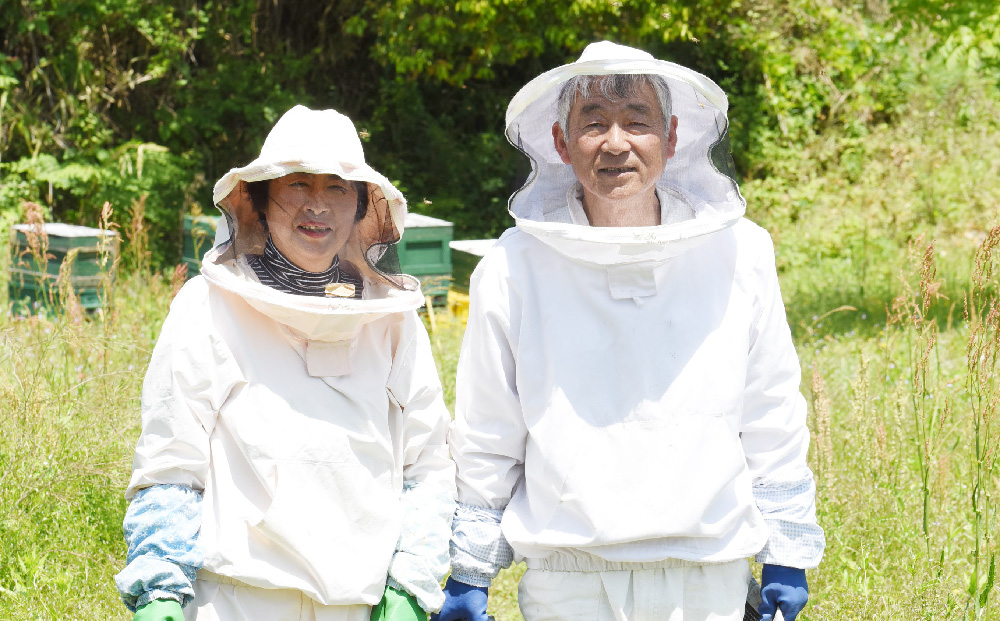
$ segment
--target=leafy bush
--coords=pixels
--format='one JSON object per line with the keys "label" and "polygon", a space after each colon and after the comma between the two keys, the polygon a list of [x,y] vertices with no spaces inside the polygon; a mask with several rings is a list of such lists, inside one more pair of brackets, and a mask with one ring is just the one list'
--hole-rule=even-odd
{"label": "leafy bush", "polygon": [[[921,2],[798,0],[791,2],[712,2],[552,3],[535,0],[511,4],[351,0],[334,8],[304,1],[237,0],[231,3],[20,0],[0,5],[0,152],[6,181],[0,199],[5,221],[23,200],[49,199],[53,219],[93,224],[103,200],[112,200],[120,214],[147,193],[149,221],[155,225],[152,259],[157,266],[176,261],[178,211],[209,204],[208,186],[228,169],[252,160],[272,123],[294,103],[338,108],[353,118],[369,138],[368,158],[405,188],[415,209],[455,221],[460,237],[494,236],[510,223],[504,209],[509,194],[526,175],[526,162],[503,140],[505,106],[517,89],[542,71],[572,59],[592,40],[607,37],[691,66],[718,81],[730,95],[732,141],[740,174],[747,180],[796,180],[802,152],[837,136],[829,157],[860,174],[863,160],[847,137],[863,143],[879,127],[905,122],[902,111],[919,81],[926,53],[938,54],[951,66],[995,68],[997,9],[985,3],[950,3],[928,12]],[[151,164],[137,173],[140,147]]]}

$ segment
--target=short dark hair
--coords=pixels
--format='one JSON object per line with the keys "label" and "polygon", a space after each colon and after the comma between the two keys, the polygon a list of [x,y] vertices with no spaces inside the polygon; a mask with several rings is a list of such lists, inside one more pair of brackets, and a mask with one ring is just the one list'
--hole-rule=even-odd
{"label": "short dark hair", "polygon": [[[265,217],[269,196],[269,180],[261,180],[263,181],[246,182],[246,189],[250,199],[252,208],[261,221],[266,221]],[[357,208],[354,221],[357,222],[366,216],[369,197],[368,186],[366,182],[360,181],[350,181],[357,192]]]}

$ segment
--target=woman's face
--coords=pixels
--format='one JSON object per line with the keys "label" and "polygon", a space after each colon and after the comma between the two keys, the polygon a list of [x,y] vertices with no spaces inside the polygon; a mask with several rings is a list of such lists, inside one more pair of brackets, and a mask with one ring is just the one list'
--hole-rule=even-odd
{"label": "woman's face", "polygon": [[324,174],[293,173],[269,181],[268,189],[269,197],[266,209],[266,219],[271,237],[278,250],[295,265],[310,272],[321,272],[329,268],[352,232],[357,208],[357,191],[352,183],[334,175]]}

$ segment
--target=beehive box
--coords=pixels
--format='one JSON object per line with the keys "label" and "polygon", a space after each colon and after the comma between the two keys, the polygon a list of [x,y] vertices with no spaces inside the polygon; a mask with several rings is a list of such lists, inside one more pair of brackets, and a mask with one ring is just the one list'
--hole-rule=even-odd
{"label": "beehive box", "polygon": [[420,278],[424,295],[433,297],[435,302],[444,303],[452,276],[452,262],[449,244],[452,239],[453,224],[447,221],[419,214],[407,213],[404,225],[404,233],[397,247],[402,272]]}
{"label": "beehive box", "polygon": [[11,244],[10,279],[8,285],[9,299],[16,314],[30,313],[41,308],[50,308],[59,305],[58,280],[61,266],[69,254],[75,250],[76,256],[68,272],[70,284],[82,308],[92,311],[104,306],[101,293],[103,281],[114,277],[110,270],[119,251],[119,238],[117,232],[61,223],[45,223],[43,230],[49,241],[45,259],[33,255],[29,239],[38,233],[37,225],[22,224],[14,225],[11,230]]}
{"label": "beehive box", "polygon": [[450,242],[450,247],[453,267],[452,272],[452,289],[464,294],[469,294],[469,282],[471,275],[478,263],[488,250],[496,244],[497,239],[479,239],[477,240],[459,240]]}
{"label": "beehive box", "polygon": [[213,246],[219,220],[222,216],[192,215],[184,215],[183,220],[183,234],[182,263],[188,267],[187,277],[190,278],[200,273],[200,266],[204,256]]}

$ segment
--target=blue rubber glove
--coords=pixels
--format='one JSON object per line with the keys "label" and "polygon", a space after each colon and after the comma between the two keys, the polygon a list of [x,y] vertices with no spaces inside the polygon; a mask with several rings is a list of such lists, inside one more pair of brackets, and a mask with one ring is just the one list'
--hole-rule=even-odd
{"label": "blue rubber glove", "polygon": [[808,589],[805,570],[777,565],[764,564],[762,569],[761,592],[762,601],[759,610],[762,616],[761,621],[772,621],[776,610],[780,608],[782,615],[786,621],[793,621],[797,615],[806,605],[808,598]]}
{"label": "blue rubber glove", "polygon": [[449,578],[444,589],[446,599],[441,611],[437,614],[431,616],[431,621],[487,621],[488,588],[471,586],[457,581],[453,578]]}

